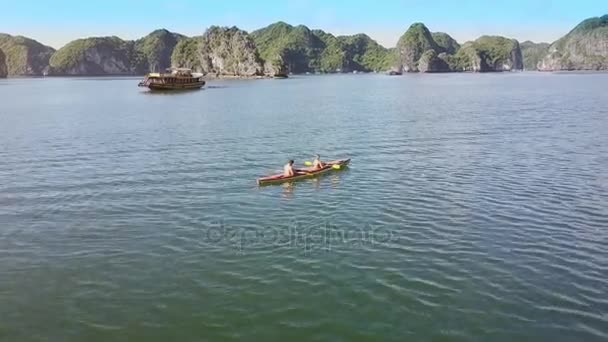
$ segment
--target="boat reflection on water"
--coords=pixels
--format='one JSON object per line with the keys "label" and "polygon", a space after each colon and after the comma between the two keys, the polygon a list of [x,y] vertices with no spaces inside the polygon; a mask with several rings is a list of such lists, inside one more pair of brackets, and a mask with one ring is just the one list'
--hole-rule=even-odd
{"label": "boat reflection on water", "polygon": [[184,89],[168,91],[141,91],[140,94],[142,94],[154,96],[178,96],[191,95],[198,92],[203,91],[205,91],[204,87],[201,91],[201,89]]}
{"label": "boat reflection on water", "polygon": [[[333,189],[337,189],[339,186],[341,178],[339,173],[336,173],[330,176],[332,177],[330,178],[332,187]],[[343,171],[342,169],[341,171]]]}
{"label": "boat reflection on water", "polygon": [[295,191],[295,183],[288,182],[281,185],[282,187],[282,196],[287,199],[293,199]]}
{"label": "boat reflection on water", "polygon": [[280,185],[282,189],[282,197],[286,199],[293,199],[295,195],[296,189],[297,187],[301,187],[302,190],[306,188],[310,189],[309,185],[313,186],[315,190],[321,190],[323,184],[327,188],[334,190],[339,188],[343,172],[345,172],[350,168],[344,168],[336,171],[330,175],[326,175],[305,180],[306,181],[290,182],[286,182]]}

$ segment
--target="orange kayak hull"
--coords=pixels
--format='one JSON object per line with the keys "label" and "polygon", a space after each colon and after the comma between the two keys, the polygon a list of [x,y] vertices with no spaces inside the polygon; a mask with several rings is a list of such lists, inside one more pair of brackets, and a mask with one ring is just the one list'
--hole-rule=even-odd
{"label": "orange kayak hull", "polygon": [[264,177],[257,179],[257,184],[261,186],[264,185],[271,185],[278,184],[312,178],[335,170],[333,167],[335,165],[346,166],[350,163],[350,159],[344,159],[326,162],[325,167],[319,170],[314,171],[310,168],[299,169],[307,173],[299,173],[295,175],[290,177],[286,177],[282,174],[280,174]]}

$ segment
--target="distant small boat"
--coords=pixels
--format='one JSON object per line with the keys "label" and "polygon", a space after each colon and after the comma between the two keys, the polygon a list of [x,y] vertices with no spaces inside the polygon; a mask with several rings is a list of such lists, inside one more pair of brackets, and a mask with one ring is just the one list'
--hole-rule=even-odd
{"label": "distant small boat", "polygon": [[199,73],[192,73],[191,69],[185,68],[169,68],[166,73],[150,73],[145,76],[145,78],[137,85],[141,87],[147,87],[152,90],[176,90],[195,89],[199,89],[204,86],[206,82],[203,78],[203,74]]}

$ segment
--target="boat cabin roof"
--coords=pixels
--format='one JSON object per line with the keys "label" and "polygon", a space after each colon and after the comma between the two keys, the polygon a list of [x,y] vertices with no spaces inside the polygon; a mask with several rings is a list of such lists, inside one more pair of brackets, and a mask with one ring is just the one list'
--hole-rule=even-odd
{"label": "boat cabin roof", "polygon": [[192,70],[188,68],[181,68],[171,67],[173,68],[168,68],[167,71],[171,73],[173,75],[187,76],[191,76],[192,74]]}

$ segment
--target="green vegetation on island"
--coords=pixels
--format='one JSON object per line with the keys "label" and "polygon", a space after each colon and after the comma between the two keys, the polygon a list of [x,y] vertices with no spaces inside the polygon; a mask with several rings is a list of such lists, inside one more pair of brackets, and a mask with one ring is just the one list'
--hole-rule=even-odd
{"label": "green vegetation on island", "polygon": [[135,41],[134,43],[135,59],[132,63],[132,68],[138,73],[144,73],[149,71],[158,72],[163,71],[171,66],[171,60],[172,54],[177,44],[186,37],[180,34],[174,33],[164,29],[160,29],[154,31],[148,35]]}
{"label": "green vegetation on island", "polygon": [[547,54],[538,62],[537,66],[538,70],[544,71],[567,70],[608,70],[608,14],[601,17],[597,17],[586,19],[578,25],[566,35],[549,46]]}
{"label": "green vegetation on island", "polygon": [[123,40],[117,37],[96,37],[74,40],[57,51],[34,40],[25,37],[0,34],[0,76],[77,75],[130,75],[162,71],[170,66],[191,68],[195,71],[220,77],[256,77],[262,75],[284,77],[291,73],[316,73],[388,71],[395,75],[404,72],[454,72],[465,71],[484,72],[518,70],[608,70],[608,15],[584,20],[566,35],[552,44],[525,42],[520,45],[517,40],[498,36],[484,36],[461,45],[447,33],[430,31],[423,23],[413,23],[400,38],[395,48],[385,48],[365,34],[338,36],[316,29],[312,30],[303,25],[293,26],[284,22],[278,22],[250,33],[237,28],[212,26],[201,36],[187,37],[161,29],[137,40]]}
{"label": "green vegetation on island", "polygon": [[51,74],[56,75],[104,75],[109,74],[113,75],[128,74],[132,73],[131,64],[131,59],[134,59],[133,43],[115,37],[95,37],[75,40],[60,49],[54,54],[50,60]]}
{"label": "green vegetation on island", "polygon": [[385,71],[391,68],[394,61],[390,54],[389,50],[380,45],[374,40],[365,34],[357,34],[350,36],[339,36],[338,39],[343,43],[343,48],[346,53],[347,66],[346,67],[347,71]]}
{"label": "green vegetation on island", "polygon": [[467,71],[481,72],[515,70],[521,70],[523,66],[519,43],[515,40],[497,36],[483,36],[472,42],[468,42],[461,46],[449,35],[441,32],[433,33],[422,23],[414,23],[400,38],[397,44],[397,62],[395,68],[399,72],[434,72]]}
{"label": "green vegetation on island", "polygon": [[546,43],[535,43],[530,41],[526,41],[522,43],[521,42],[520,47],[522,51],[524,67],[525,70],[537,70],[537,66],[540,61],[547,54],[550,44]]}
{"label": "green vegetation on island", "polygon": [[[255,42],[261,58],[271,63],[278,59],[282,60],[287,70],[293,73],[300,73],[320,71],[331,71],[326,69],[340,69],[343,63],[343,59],[338,48],[336,48],[337,42],[334,36],[320,31],[315,34],[307,27],[302,25],[294,26],[281,22],[277,22],[259,30],[253,31],[251,35]],[[325,50],[328,44],[333,46],[326,53]],[[324,62],[320,61],[323,57]]]}
{"label": "green vegetation on island", "polygon": [[74,40],[59,50],[50,58],[50,70],[52,75],[112,75],[141,74],[151,71],[162,71],[171,66],[171,55],[176,45],[184,36],[162,29],[153,32],[145,37],[135,41],[126,41],[116,37],[96,37]]}
{"label": "green vegetation on island", "polygon": [[0,50],[4,52],[8,76],[39,76],[44,74],[48,68],[50,56],[56,51],[52,48],[44,45],[32,39],[21,36],[14,36],[0,33]]}
{"label": "green vegetation on island", "polygon": [[277,60],[281,60],[285,65],[285,69],[293,73],[317,72],[324,73],[360,71],[378,71],[387,70],[391,65],[391,60],[388,56],[388,50],[363,33],[351,36],[335,36],[321,30],[311,30],[304,25],[293,26],[280,21],[264,28],[251,32],[260,53],[261,58],[268,62],[272,63]]}
{"label": "green vegetation on island", "polygon": [[447,53],[445,54],[451,55],[455,54],[460,48],[460,44],[448,34],[443,32],[432,32],[431,35],[433,39],[436,43],[442,52]]}
{"label": "green vegetation on island", "polygon": [[[344,49],[344,43],[337,37],[329,33],[317,29],[312,31],[313,35],[313,38],[319,39],[321,43],[318,48],[321,54],[316,58],[307,71],[318,73],[324,73],[347,72],[348,71],[348,57]],[[307,30],[309,29],[304,26],[299,26]]]}
{"label": "green vegetation on island", "polygon": [[200,45],[199,43],[203,37],[199,36],[197,37],[186,38],[179,41],[175,47],[172,53],[171,60],[171,65],[180,67],[189,68],[193,70],[198,72],[202,71],[200,51]]}
{"label": "green vegetation on island", "polygon": [[409,28],[399,39],[396,48],[398,55],[398,63],[397,67],[400,71],[407,72],[418,72],[418,62],[424,53],[430,50],[439,53],[440,49],[438,44],[434,40],[431,33],[425,25],[421,23],[414,23]]}
{"label": "green vegetation on island", "polygon": [[8,74],[8,69],[6,63],[6,58],[2,50],[0,50],[0,78],[6,78]]}
{"label": "green vegetation on island", "polygon": [[483,36],[472,42],[468,42],[461,46],[461,47],[451,61],[451,69],[455,71],[468,71],[483,72],[498,71],[523,70],[523,60],[522,53],[517,40],[498,36]]}

